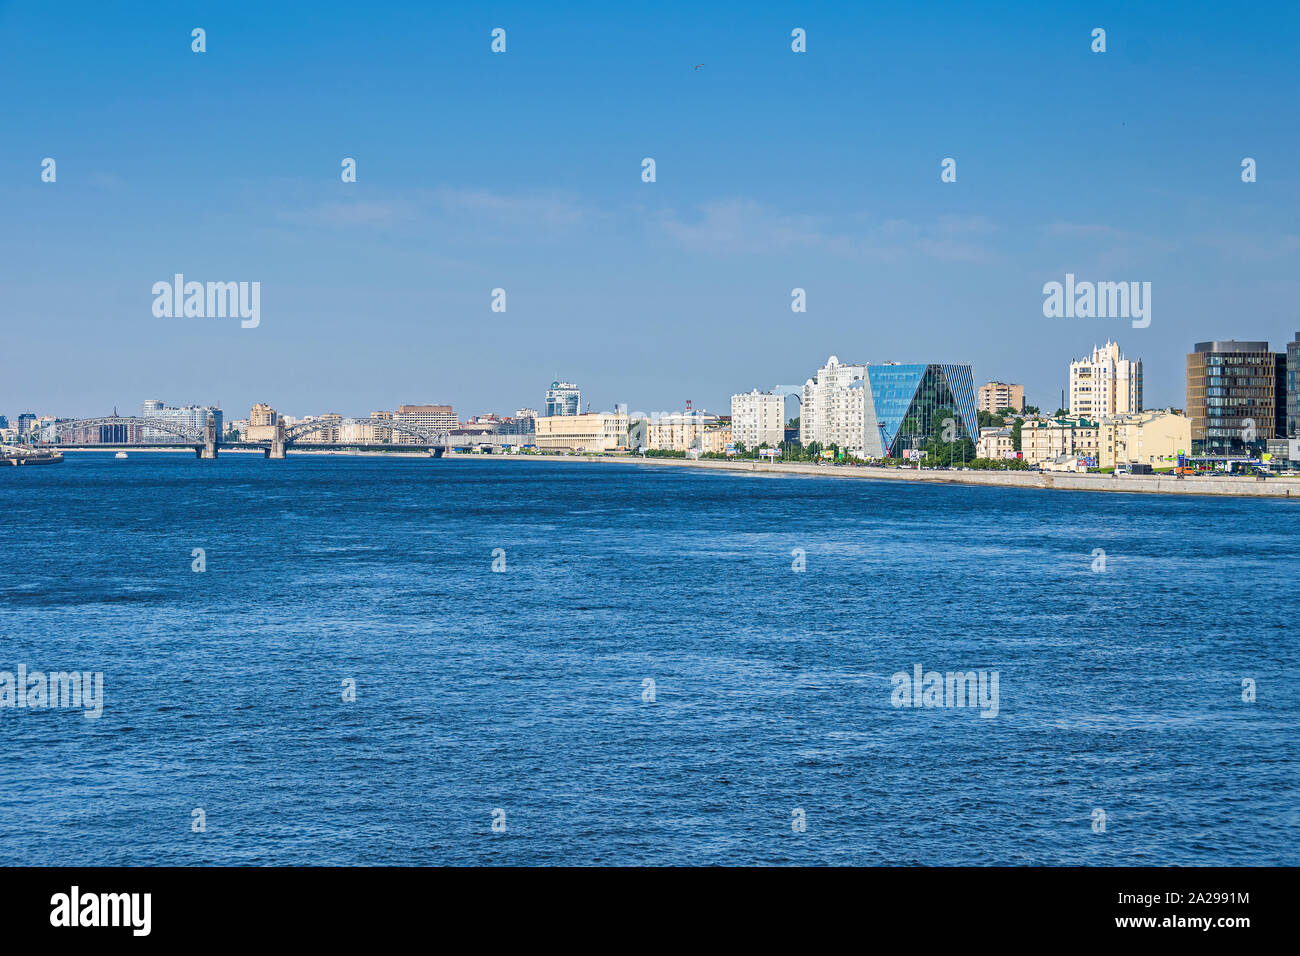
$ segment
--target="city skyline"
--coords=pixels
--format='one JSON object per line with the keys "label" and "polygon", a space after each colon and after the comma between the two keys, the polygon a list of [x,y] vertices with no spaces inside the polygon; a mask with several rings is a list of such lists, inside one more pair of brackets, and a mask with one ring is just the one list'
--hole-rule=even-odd
{"label": "city skyline", "polygon": [[[468,410],[537,405],[534,368],[578,379],[597,405],[679,409],[686,399],[721,409],[729,392],[787,379],[837,353],[848,360],[969,362],[983,379],[1020,381],[1036,404],[1061,390],[1057,355],[1082,355],[1111,337],[1144,361],[1147,403],[1181,405],[1188,343],[1224,337],[1289,341],[1300,287],[1295,182],[1285,171],[1299,135],[1283,116],[1296,94],[1285,51],[1258,42],[1259,24],[1208,12],[1082,8],[1074,17],[1021,4],[944,12],[839,9],[810,15],[669,6],[649,20],[630,11],[592,11],[580,25],[516,4],[492,11],[379,10],[361,37],[344,17],[308,17],[239,4],[203,14],[207,52],[190,51],[191,22],[153,4],[128,29],[106,9],[49,12],[18,4],[0,10],[0,68],[12,111],[0,164],[0,198],[16,224],[0,238],[10,364],[0,404],[94,414],[123,401],[121,381],[146,382],[148,394],[241,407],[266,398],[285,408],[366,410],[404,401],[451,401]],[[1083,282],[1150,282],[1149,328],[1110,318],[1045,319],[1042,287],[1071,274]],[[260,321],[155,316],[152,287],[180,272],[196,281],[260,283]],[[194,135],[159,135],[160,116],[192,119]],[[508,29],[507,53],[490,52],[490,30]],[[793,26],[807,30],[807,53],[790,51]],[[807,313],[790,312],[793,289],[806,290]],[[1105,53],[1090,50],[1094,27],[1108,30]],[[57,160],[57,181],[42,182],[42,159]],[[1258,181],[1242,182],[1243,158],[1257,162]],[[508,292],[508,310],[492,312],[493,289]],[[356,182],[340,181],[343,159],[355,159]],[[941,181],[943,159],[955,158],[956,182]],[[656,160],[656,181],[642,182],[642,159]],[[1300,13],[1288,6],[1271,15],[1293,23]],[[231,155],[211,144],[254,144]],[[298,53],[287,71],[285,36]]]}

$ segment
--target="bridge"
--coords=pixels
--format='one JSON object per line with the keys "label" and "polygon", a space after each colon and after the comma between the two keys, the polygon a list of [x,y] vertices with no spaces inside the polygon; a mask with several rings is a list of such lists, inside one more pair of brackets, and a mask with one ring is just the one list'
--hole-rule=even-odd
{"label": "bridge", "polygon": [[[395,420],[368,418],[324,418],[287,427],[281,422],[276,424],[274,436],[270,440],[226,443],[231,447],[261,449],[268,459],[283,459],[292,445],[356,445],[352,442],[312,442],[310,436],[347,426],[367,426],[379,431],[409,436],[414,442],[407,444],[384,442],[365,443],[362,447],[407,449],[423,444],[434,457],[441,457],[450,447],[450,434],[447,430]],[[142,443],[152,447],[193,447],[198,458],[215,459],[222,443],[212,416],[202,428],[187,426],[159,418],[114,415],[95,418],[61,421],[52,425],[55,437],[55,443],[41,443],[39,447],[48,448],[60,443],[63,435],[84,429],[106,426],[128,426],[154,430],[176,438],[176,442],[104,442],[104,447],[131,447]]]}

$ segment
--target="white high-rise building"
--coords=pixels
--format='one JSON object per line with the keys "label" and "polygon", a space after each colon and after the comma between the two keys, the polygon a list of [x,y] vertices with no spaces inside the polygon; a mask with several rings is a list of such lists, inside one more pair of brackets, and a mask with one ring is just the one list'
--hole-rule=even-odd
{"label": "white high-rise building", "polygon": [[[223,412],[219,407],[194,405],[179,407],[166,406],[161,400],[144,400],[141,409],[141,417],[147,419],[157,419],[202,434],[210,417],[214,418],[218,436],[223,435]],[[146,426],[143,430],[142,440],[147,443],[174,443],[182,440],[175,432]]]}
{"label": "white high-rise building", "polygon": [[865,430],[864,426],[865,406],[863,385],[866,365],[841,365],[836,355],[831,355],[825,366],[819,369],[814,379],[807,380],[804,385],[800,417],[800,441],[806,447],[812,442],[819,442],[823,447],[834,444],[857,455],[863,455]]}
{"label": "white high-rise building", "polygon": [[1118,344],[1108,341],[1104,347],[1094,349],[1091,355],[1071,362],[1069,381],[1069,413],[1071,417],[1082,417],[1094,420],[1142,411],[1142,359],[1132,360],[1122,356]]}
{"label": "white high-rise building", "polygon": [[781,394],[763,393],[755,389],[750,392],[733,395],[731,399],[731,437],[733,442],[742,444],[748,449],[756,448],[764,443],[776,447],[784,440],[784,429],[785,396]]}

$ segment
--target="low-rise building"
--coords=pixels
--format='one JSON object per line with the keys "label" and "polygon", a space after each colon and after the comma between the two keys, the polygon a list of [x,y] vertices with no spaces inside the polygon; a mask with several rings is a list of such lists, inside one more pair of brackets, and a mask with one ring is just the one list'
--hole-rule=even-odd
{"label": "low-rise building", "polygon": [[1191,454],[1192,418],[1167,410],[1152,410],[1103,419],[1100,424],[1098,465],[1104,468],[1133,463],[1172,464],[1176,462],[1179,452]]}
{"label": "low-rise building", "polygon": [[1014,444],[1011,427],[986,427],[981,429],[976,451],[977,457],[987,459],[1001,459],[1015,456]]}
{"label": "low-rise building", "polygon": [[702,432],[699,450],[703,453],[724,454],[727,446],[733,442],[733,425],[720,424],[706,429]]}
{"label": "low-rise building", "polygon": [[691,410],[686,412],[664,415],[650,421],[647,430],[648,436],[647,447],[651,449],[677,451],[701,450],[703,435],[706,430],[719,424],[719,416],[700,410]]}
{"label": "low-rise building", "polygon": [[539,451],[601,452],[617,450],[627,447],[629,421],[627,414],[609,413],[585,413],[544,416],[535,419],[535,442]]}
{"label": "low-rise building", "polygon": [[1099,423],[1085,418],[1062,417],[1027,419],[1021,425],[1021,450],[1023,459],[1030,465],[1042,465],[1065,456],[1075,456],[1096,460],[1099,454],[1100,442]]}

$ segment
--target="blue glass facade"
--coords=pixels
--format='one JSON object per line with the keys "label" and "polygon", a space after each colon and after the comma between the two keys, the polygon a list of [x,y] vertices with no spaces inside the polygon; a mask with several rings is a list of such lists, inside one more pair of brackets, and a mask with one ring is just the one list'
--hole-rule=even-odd
{"label": "blue glass facade", "polygon": [[905,449],[921,447],[931,436],[934,412],[943,407],[956,411],[957,437],[974,441],[978,433],[973,372],[970,365],[913,364],[867,366],[866,377],[871,393],[882,447],[886,456],[899,457]]}

